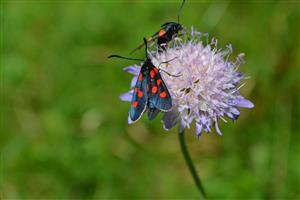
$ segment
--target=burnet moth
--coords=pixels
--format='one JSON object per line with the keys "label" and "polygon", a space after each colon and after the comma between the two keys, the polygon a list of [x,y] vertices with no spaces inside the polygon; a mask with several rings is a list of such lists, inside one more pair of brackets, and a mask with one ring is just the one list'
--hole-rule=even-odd
{"label": "burnet moth", "polygon": [[[161,69],[156,68],[148,56],[147,49],[147,41],[144,37],[144,42],[146,53],[146,59],[139,59],[129,58],[117,55],[112,55],[107,58],[115,57],[120,58],[131,60],[143,61],[139,75],[137,81],[133,90],[133,94],[130,107],[129,114],[130,118],[132,122],[136,122],[142,115],[146,111],[148,111],[148,118],[151,120],[155,118],[157,114],[161,111],[166,112],[172,110],[172,100],[169,92],[160,74]],[[174,59],[164,62],[162,63],[168,63]],[[171,76],[174,76],[165,71],[164,72]]]}
{"label": "burnet moth", "polygon": [[[180,23],[180,19],[181,11],[185,3],[185,0],[183,0],[180,8],[178,14],[178,21],[176,22],[167,22],[162,25],[161,26],[160,30],[158,31],[150,37],[147,41],[150,42],[157,40],[157,43],[158,47],[164,50],[165,49],[165,45],[176,37],[178,36],[179,31],[183,30],[183,27]],[[144,46],[144,43],[143,43],[140,45],[129,54],[131,54],[140,49]]]}

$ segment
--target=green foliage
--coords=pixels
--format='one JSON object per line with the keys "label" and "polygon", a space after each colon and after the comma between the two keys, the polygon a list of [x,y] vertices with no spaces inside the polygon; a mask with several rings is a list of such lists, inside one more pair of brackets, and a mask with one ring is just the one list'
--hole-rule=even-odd
{"label": "green foliage", "polygon": [[[133,125],[126,124],[129,104],[119,101],[119,95],[128,90],[131,76],[122,71],[123,67],[133,63],[129,61],[105,59],[110,54],[126,55],[141,42],[143,37],[155,32],[163,22],[177,19],[177,12],[180,2],[133,1],[7,1],[1,3],[1,117],[0,140],[1,159],[0,192],[2,199],[11,198],[76,198],[95,199],[120,198],[124,199],[159,198],[199,198],[198,193],[181,154],[176,129],[169,132],[164,131],[159,119],[149,122],[145,117]],[[186,133],[187,144],[209,198],[232,199],[300,199],[299,150],[300,146],[299,47],[299,1],[293,1],[187,1],[182,13],[182,22],[186,27],[195,26],[199,31],[209,32],[211,37],[216,37],[223,48],[228,43],[232,43],[236,54],[242,52],[246,54],[246,63],[240,69],[251,77],[242,90],[242,94],[256,104],[252,110],[243,109],[239,120],[235,123],[219,124],[224,136],[219,137],[214,134],[205,134],[198,140],[194,133],[194,127]],[[144,52],[140,51],[134,56],[142,57]]]}

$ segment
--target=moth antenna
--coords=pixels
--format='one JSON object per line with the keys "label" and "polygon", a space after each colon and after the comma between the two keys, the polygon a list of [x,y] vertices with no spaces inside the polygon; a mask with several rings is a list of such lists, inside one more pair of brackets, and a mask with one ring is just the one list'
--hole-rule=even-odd
{"label": "moth antenna", "polygon": [[143,38],[145,46],[145,51],[146,57],[148,60],[148,56],[147,49],[148,51],[147,42],[146,38]]}
{"label": "moth antenna", "polygon": [[183,0],[180,8],[178,12],[178,25],[180,21],[180,17],[182,9],[185,3],[185,0]]}
{"label": "moth antenna", "polygon": [[145,61],[142,59],[130,58],[117,55],[111,55],[106,58],[110,59],[108,58],[114,58],[114,57],[123,59],[132,60],[141,61]]}
{"label": "moth antenna", "polygon": [[175,57],[171,59],[160,63],[161,64],[169,63],[170,62],[178,58],[176,57],[178,56]]}
{"label": "moth antenna", "polygon": [[158,68],[162,65],[160,64],[165,64],[170,62],[178,58],[176,57],[172,58],[172,59],[162,62],[159,63]]}
{"label": "moth antenna", "polygon": [[161,71],[172,77],[179,77],[183,75],[181,74],[175,75],[171,74],[168,72],[162,69],[159,69],[159,71]]}

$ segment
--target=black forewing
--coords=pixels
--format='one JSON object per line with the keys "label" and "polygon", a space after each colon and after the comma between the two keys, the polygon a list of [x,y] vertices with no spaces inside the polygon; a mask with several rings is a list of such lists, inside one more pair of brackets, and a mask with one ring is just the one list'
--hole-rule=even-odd
{"label": "black forewing", "polygon": [[[153,66],[152,69],[149,70],[149,77],[148,81],[149,89],[148,95],[150,99],[150,101],[153,105],[156,108],[162,111],[169,111],[172,107],[172,100],[168,90],[157,68]],[[154,71],[154,76],[151,77],[151,73],[153,73]]]}
{"label": "black forewing", "polygon": [[129,110],[130,119],[134,122],[138,120],[142,115],[146,108],[148,98],[146,89],[147,79],[146,77],[142,75],[142,69],[137,80],[136,84],[134,88],[134,91],[131,102],[130,111]]}

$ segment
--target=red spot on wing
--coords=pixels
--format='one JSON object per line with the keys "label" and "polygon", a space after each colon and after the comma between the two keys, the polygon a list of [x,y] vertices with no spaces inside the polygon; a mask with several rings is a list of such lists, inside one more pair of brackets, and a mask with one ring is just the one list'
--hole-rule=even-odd
{"label": "red spot on wing", "polygon": [[158,95],[162,98],[166,98],[167,97],[167,93],[164,91],[162,92]]}
{"label": "red spot on wing", "polygon": [[160,80],[159,78],[156,82],[158,86],[160,86],[162,82],[161,78]]}
{"label": "red spot on wing", "polygon": [[138,91],[138,97],[141,98],[143,97],[143,92],[142,91]]}
{"label": "red spot on wing", "polygon": [[154,78],[155,74],[155,73],[152,69],[150,72],[150,77],[153,78]]}
{"label": "red spot on wing", "polygon": [[134,92],[138,92],[138,88],[134,88]]}
{"label": "red spot on wing", "polygon": [[149,89],[149,84],[147,84],[146,86],[147,92]]}
{"label": "red spot on wing", "polygon": [[143,78],[141,72],[139,75],[139,79],[138,77],[139,81],[142,81]]}
{"label": "red spot on wing", "polygon": [[165,35],[166,31],[163,29],[161,29],[158,34],[159,37],[163,37],[161,36]]}
{"label": "red spot on wing", "polygon": [[151,91],[153,94],[157,92],[158,88],[155,86],[153,86]]}
{"label": "red spot on wing", "polygon": [[153,69],[155,73],[158,73],[158,70],[159,69],[155,68]]}
{"label": "red spot on wing", "polygon": [[132,105],[135,109],[138,105],[138,102],[136,101],[135,100],[132,104]]}

